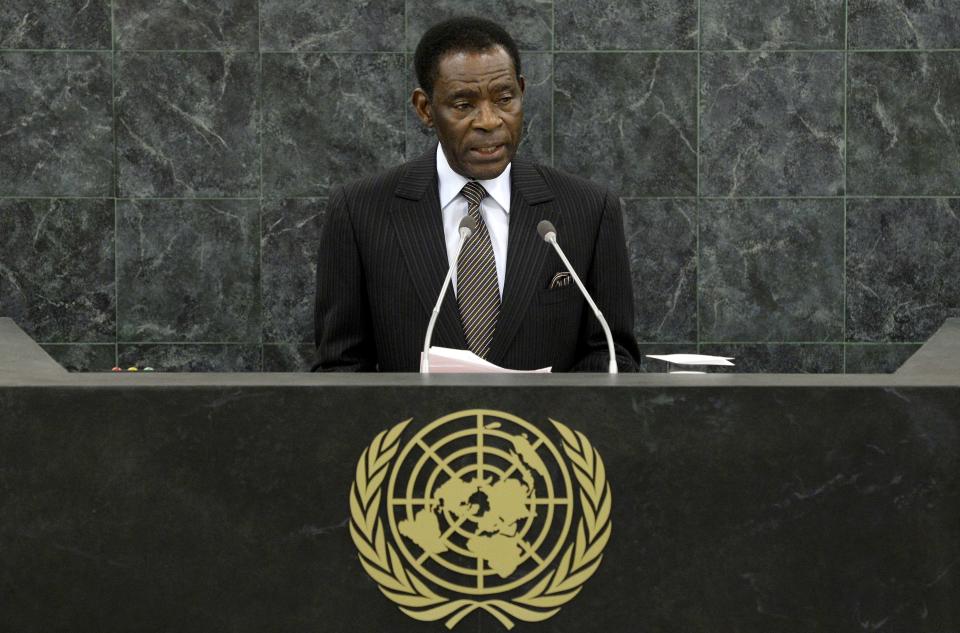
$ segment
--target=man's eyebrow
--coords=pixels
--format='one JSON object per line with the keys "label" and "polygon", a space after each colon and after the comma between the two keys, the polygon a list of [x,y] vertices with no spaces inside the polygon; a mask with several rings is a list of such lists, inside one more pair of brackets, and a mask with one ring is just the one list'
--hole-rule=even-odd
{"label": "man's eyebrow", "polygon": [[491,87],[491,91],[503,91],[512,90],[515,88],[515,84],[508,80],[504,80],[499,82],[494,83]]}
{"label": "man's eyebrow", "polygon": [[478,90],[465,87],[454,90],[454,91],[449,94],[450,99],[464,98],[476,96],[478,94]]}

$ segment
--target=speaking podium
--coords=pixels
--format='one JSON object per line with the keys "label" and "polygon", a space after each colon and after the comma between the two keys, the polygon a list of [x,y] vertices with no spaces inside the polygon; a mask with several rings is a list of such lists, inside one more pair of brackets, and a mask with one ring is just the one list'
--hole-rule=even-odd
{"label": "speaking podium", "polygon": [[414,633],[435,631],[670,632],[960,632],[960,319],[952,319],[894,375],[560,375],[70,374],[58,365],[8,319],[0,319],[0,630],[11,633],[100,632]]}

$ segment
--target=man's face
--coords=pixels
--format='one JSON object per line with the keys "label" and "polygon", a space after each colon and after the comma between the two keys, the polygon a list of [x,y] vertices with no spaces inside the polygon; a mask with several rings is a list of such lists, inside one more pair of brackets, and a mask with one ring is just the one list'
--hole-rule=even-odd
{"label": "man's face", "polygon": [[514,157],[520,141],[523,118],[522,100],[525,80],[517,76],[510,56],[503,47],[498,46],[482,52],[456,52],[445,55],[440,61],[431,99],[419,88],[413,92],[413,105],[424,124],[435,129],[449,165],[458,173],[470,179],[485,180],[499,176]]}

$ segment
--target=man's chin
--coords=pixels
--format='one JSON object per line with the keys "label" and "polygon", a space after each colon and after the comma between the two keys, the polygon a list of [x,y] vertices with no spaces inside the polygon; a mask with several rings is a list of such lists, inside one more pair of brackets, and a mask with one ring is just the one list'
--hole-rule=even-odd
{"label": "man's chin", "polygon": [[511,157],[506,154],[498,160],[485,161],[481,160],[473,160],[462,163],[463,169],[462,174],[466,177],[475,180],[490,180],[498,177],[506,168],[510,161]]}

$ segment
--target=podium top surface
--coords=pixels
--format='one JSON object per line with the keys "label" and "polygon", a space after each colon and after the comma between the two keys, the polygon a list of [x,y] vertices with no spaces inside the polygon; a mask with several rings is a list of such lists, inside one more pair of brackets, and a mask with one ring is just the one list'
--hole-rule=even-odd
{"label": "podium top surface", "polygon": [[324,387],[407,387],[432,386],[473,388],[479,387],[546,388],[592,387],[601,388],[738,388],[765,387],[840,388],[960,387],[960,318],[950,318],[895,374],[747,374],[726,373],[693,375],[658,373],[608,375],[604,374],[449,374],[424,375],[413,373],[206,373],[126,372],[70,373],[57,363],[9,318],[0,318],[0,387],[35,387],[118,388],[259,387],[308,388]]}

